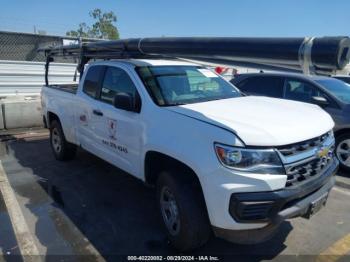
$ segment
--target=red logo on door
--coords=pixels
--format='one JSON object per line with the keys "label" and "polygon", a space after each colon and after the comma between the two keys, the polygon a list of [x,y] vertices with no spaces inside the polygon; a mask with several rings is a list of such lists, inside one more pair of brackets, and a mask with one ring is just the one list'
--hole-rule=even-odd
{"label": "red logo on door", "polygon": [[109,137],[114,140],[116,140],[116,132],[117,124],[116,120],[110,119],[108,119],[108,127]]}

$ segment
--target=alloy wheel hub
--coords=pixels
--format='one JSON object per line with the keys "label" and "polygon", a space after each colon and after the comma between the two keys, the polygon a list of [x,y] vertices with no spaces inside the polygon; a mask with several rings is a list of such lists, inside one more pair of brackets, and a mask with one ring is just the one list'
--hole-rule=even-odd
{"label": "alloy wheel hub", "polygon": [[338,145],[336,151],[337,156],[340,162],[344,165],[348,167],[350,167],[350,139],[348,139],[341,141]]}

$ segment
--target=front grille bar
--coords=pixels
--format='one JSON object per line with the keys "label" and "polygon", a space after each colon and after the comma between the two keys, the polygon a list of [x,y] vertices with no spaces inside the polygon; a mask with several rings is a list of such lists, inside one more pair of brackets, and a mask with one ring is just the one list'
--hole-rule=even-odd
{"label": "front grille bar", "polygon": [[[276,149],[284,165],[286,172],[287,178],[286,187],[290,187],[299,185],[308,181],[312,178],[320,175],[333,161],[334,141],[334,137],[329,132],[321,136],[301,143],[300,143]],[[324,152],[321,150],[326,150]],[[324,153],[326,155],[321,155]]]}

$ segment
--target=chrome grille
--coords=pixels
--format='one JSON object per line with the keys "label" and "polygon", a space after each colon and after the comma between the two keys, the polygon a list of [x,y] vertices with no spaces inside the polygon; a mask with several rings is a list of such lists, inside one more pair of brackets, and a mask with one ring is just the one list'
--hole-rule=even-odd
{"label": "chrome grille", "polygon": [[331,164],[333,156],[334,155],[330,152],[327,156],[321,158],[317,158],[302,164],[286,166],[286,170],[287,178],[286,186],[289,187],[301,184],[301,183],[305,182],[311,178],[317,176]]}
{"label": "chrome grille", "polygon": [[295,144],[281,147],[277,149],[286,171],[287,178],[286,187],[296,186],[309,180],[323,173],[323,171],[333,162],[334,140],[333,133],[329,132],[325,134],[310,140]]}
{"label": "chrome grille", "polygon": [[283,147],[281,147],[278,149],[281,154],[286,157],[295,155],[309,150],[313,148],[321,146],[330,136],[330,133],[327,133],[323,135],[313,139],[299,143]]}

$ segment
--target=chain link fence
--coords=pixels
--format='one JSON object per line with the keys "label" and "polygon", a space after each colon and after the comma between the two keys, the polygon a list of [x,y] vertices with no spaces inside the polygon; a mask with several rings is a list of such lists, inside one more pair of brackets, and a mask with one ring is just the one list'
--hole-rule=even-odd
{"label": "chain link fence", "polygon": [[[17,96],[38,95],[44,83],[45,65],[46,58],[43,52],[38,53],[36,49],[44,47],[66,44],[78,43],[78,38],[41,35],[24,33],[6,32],[0,31],[0,105],[3,97]],[[71,58],[55,57],[55,61],[50,66],[50,71],[49,78],[52,83],[72,83],[77,63]]]}
{"label": "chain link fence", "polygon": [[[70,37],[52,36],[26,33],[8,32],[0,31],[0,60],[23,61],[30,61],[45,62],[45,57],[42,52],[38,53],[37,49],[42,47],[53,46],[72,43],[78,43],[79,39],[77,38]],[[72,63],[72,59],[60,58],[55,58],[55,62]],[[97,41],[94,39],[82,39],[82,41]]]}

